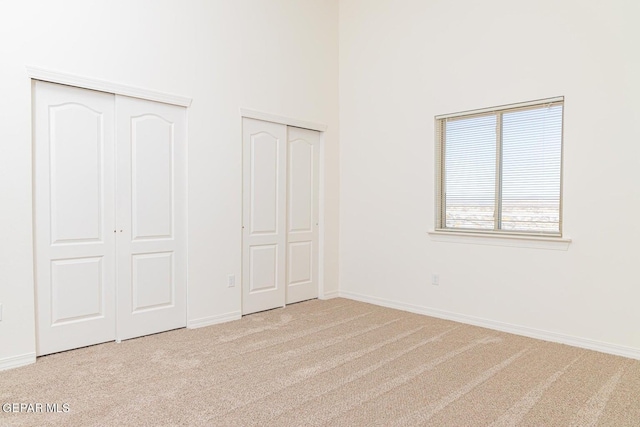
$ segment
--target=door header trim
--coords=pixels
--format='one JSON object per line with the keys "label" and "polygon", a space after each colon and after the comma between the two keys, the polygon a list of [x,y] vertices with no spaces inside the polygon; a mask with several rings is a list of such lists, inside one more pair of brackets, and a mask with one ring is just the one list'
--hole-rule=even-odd
{"label": "door header trim", "polygon": [[313,122],[265,112],[244,108],[240,108],[240,113],[242,117],[260,120],[282,124],[290,126],[323,132],[327,130],[327,125],[321,123]]}
{"label": "door header trim", "polygon": [[110,93],[153,101],[185,107],[189,107],[192,101],[192,98],[185,97],[167,93],[145,89],[137,87],[96,79],[30,66],[26,66],[28,76],[32,79],[61,84]]}

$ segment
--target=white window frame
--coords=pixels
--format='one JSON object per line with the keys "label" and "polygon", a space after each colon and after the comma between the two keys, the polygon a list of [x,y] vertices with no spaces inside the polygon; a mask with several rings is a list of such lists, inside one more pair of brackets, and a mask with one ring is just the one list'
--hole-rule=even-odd
{"label": "white window frame", "polygon": [[[481,109],[435,116],[435,151],[436,167],[435,192],[436,196],[435,211],[435,230],[429,234],[438,235],[450,234],[457,236],[474,236],[516,238],[570,241],[570,239],[563,239],[563,180],[564,136],[564,96],[556,97],[526,102]],[[498,114],[497,119],[499,124],[503,113],[531,108],[537,108],[546,106],[552,104],[563,104],[561,152],[560,158],[559,219],[559,228],[558,233],[503,230],[498,228],[501,218],[496,217],[496,224],[493,229],[479,229],[446,227],[446,218],[445,169],[445,141],[444,134],[446,119],[461,118],[494,114]],[[501,194],[496,191],[496,211],[501,217],[502,203]],[[496,141],[498,154],[502,145],[502,136],[499,129]],[[496,169],[500,168],[500,158],[496,157]],[[502,185],[502,179],[500,175],[500,181],[496,182],[497,187]]]}

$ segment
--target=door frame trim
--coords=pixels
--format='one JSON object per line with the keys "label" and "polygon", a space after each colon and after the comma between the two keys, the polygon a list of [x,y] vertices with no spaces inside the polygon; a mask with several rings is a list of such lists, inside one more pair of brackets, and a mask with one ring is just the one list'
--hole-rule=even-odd
{"label": "door frame trim", "polygon": [[180,106],[188,108],[191,104],[193,98],[157,91],[151,90],[123,84],[56,71],[30,66],[26,66],[27,76],[32,79],[55,83],[103,92],[126,96]]}
{"label": "door frame trim", "polygon": [[[317,131],[320,133],[319,159],[318,210],[318,299],[327,299],[334,295],[325,294],[324,288],[325,250],[325,230],[324,226],[325,216],[325,135],[328,126],[325,124],[260,111],[246,108],[240,108],[240,127],[241,143],[244,130],[242,122],[244,118],[254,119]],[[241,249],[244,245],[242,227],[240,233]],[[241,194],[245,195],[242,179],[241,182]],[[243,280],[241,267],[240,283],[242,288]],[[240,164],[242,164],[244,154],[242,149],[241,154]],[[240,306],[242,306],[242,293],[240,293]],[[244,205],[241,211],[241,219],[244,212]],[[241,252],[241,261],[244,256]],[[244,226],[242,218],[241,225]],[[242,174],[244,180],[244,170]]]}
{"label": "door frame trim", "polygon": [[327,129],[327,125],[321,123],[303,120],[286,116],[279,115],[246,108],[240,108],[240,114],[242,118],[248,118],[281,124],[289,126],[302,128],[321,132],[325,132]]}

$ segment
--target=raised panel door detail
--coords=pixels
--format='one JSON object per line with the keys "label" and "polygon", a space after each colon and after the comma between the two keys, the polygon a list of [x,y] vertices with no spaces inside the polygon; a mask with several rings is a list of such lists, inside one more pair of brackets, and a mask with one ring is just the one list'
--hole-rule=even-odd
{"label": "raised panel door detail", "polygon": [[172,105],[124,96],[116,96],[118,186],[117,190],[118,210],[117,221],[119,229],[116,248],[117,264],[117,336],[122,340],[160,332],[186,326],[187,285],[186,256],[186,183],[187,166],[186,109]]}
{"label": "raised panel door detail", "polygon": [[115,339],[115,230],[114,121],[114,95],[46,82],[34,81],[33,123],[34,141],[33,153],[34,189],[34,265],[36,320],[36,352],[38,356],[95,344]]}
{"label": "raised panel door detail", "polygon": [[242,284],[242,313],[247,314],[284,306],[286,283],[286,236],[287,184],[286,180],[287,158],[287,127],[276,123],[243,118],[243,201]]}
{"label": "raised panel door detail", "polygon": [[278,206],[279,194],[278,190],[279,168],[279,139],[265,131],[251,135],[250,149],[251,167],[250,187],[251,199],[251,234],[278,234],[278,219],[279,211]]}
{"label": "raised panel door detail", "polygon": [[174,180],[173,155],[174,145],[173,124],[155,115],[145,115],[132,118],[131,128],[132,132],[131,141],[132,161],[132,211],[133,229],[132,236],[134,240],[171,238],[173,234],[173,184]]}
{"label": "raised panel door detail", "polygon": [[289,243],[288,272],[288,282],[290,286],[298,285],[308,283],[312,281],[313,267],[313,242],[309,241],[305,242]]}
{"label": "raised panel door detail", "polygon": [[288,133],[288,160],[287,251],[287,282],[286,303],[293,303],[318,297],[318,224],[319,152],[320,136],[319,132],[290,126]]}
{"label": "raised panel door detail", "polygon": [[50,186],[51,244],[91,242],[101,241],[103,229],[102,219],[103,201],[103,115],[88,107],[74,102],[49,107]]}
{"label": "raised panel door detail", "polygon": [[268,291],[277,288],[278,280],[278,245],[263,245],[261,246],[254,246],[250,248],[250,292]]}
{"label": "raised panel door detail", "polygon": [[307,232],[312,230],[314,194],[313,188],[314,160],[314,155],[313,146],[308,142],[301,139],[289,142],[289,192],[288,196],[289,200],[289,232],[294,232],[303,231]]}
{"label": "raised panel door detail", "polygon": [[132,303],[133,313],[170,306],[173,304],[173,297],[175,290],[174,286],[173,267],[173,255],[170,251],[166,253],[160,253],[132,255]]}
{"label": "raised panel door detail", "polygon": [[72,322],[76,322],[101,317],[104,309],[103,298],[103,270],[101,257],[59,260],[51,261],[51,311],[52,315],[51,324],[56,325]]}

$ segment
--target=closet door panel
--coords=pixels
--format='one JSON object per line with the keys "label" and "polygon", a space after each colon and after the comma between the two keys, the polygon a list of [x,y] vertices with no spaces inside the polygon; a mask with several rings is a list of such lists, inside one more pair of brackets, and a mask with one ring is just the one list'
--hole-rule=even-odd
{"label": "closet door panel", "polygon": [[114,256],[115,244],[114,221],[114,131],[114,95],[38,81],[34,83],[35,99],[34,130],[34,215],[37,339],[37,354],[42,355],[103,342],[115,339],[115,285]]}
{"label": "closet door panel", "polygon": [[173,239],[173,214],[175,206],[173,202],[174,164],[175,139],[173,134],[174,128],[172,123],[154,115],[146,115],[132,118],[131,123],[132,213],[133,239],[139,241],[147,239]]}
{"label": "closet door panel", "polygon": [[288,127],[288,192],[287,217],[287,304],[318,297],[318,250],[319,150],[320,136],[319,132],[295,127]]}
{"label": "closet door panel", "polygon": [[119,339],[126,339],[186,326],[186,109],[180,107],[121,96],[116,96],[118,177],[117,182],[118,206],[118,321],[117,334]]}
{"label": "closet door panel", "polygon": [[286,267],[286,125],[244,118],[243,123],[243,263],[242,286],[242,313],[246,314],[285,306]]}

